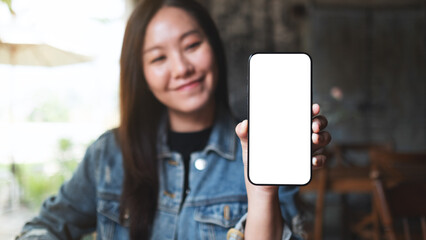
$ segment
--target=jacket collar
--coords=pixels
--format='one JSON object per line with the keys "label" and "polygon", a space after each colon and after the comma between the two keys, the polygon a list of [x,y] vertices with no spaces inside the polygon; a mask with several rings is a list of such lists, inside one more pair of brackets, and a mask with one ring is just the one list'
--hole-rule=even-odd
{"label": "jacket collar", "polygon": [[[206,146],[203,151],[204,155],[211,151],[215,152],[222,157],[229,160],[235,160],[235,153],[237,145],[236,143],[237,137],[235,131],[236,122],[231,113],[223,108],[218,108],[216,112],[214,124],[208,141]],[[167,140],[168,118],[166,111],[162,116],[159,126],[157,138],[157,149],[159,158],[168,158],[172,157],[172,153],[169,148],[167,144]]]}

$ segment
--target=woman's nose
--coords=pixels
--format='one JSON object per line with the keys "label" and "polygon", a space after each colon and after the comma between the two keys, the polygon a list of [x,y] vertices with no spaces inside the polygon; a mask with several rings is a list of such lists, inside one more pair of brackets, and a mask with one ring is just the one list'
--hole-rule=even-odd
{"label": "woman's nose", "polygon": [[172,58],[174,59],[172,63],[172,74],[173,78],[177,79],[178,78],[183,78],[187,77],[193,73],[194,69],[194,67],[191,62],[187,59],[185,55],[181,53],[176,53],[174,57]]}

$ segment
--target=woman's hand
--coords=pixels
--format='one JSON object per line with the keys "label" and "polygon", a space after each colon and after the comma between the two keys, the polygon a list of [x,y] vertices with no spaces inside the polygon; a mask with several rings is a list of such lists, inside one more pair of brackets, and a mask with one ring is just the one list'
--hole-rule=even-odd
{"label": "woman's hand", "polygon": [[[279,208],[280,210],[278,195],[278,186],[257,186],[252,184],[248,181],[247,174],[248,132],[248,121],[244,120],[236,126],[235,130],[241,142],[244,168],[245,181],[248,199],[249,209],[246,225],[246,239],[252,237],[256,240],[256,236],[261,236],[262,239],[279,239],[282,232],[283,220]],[[327,120],[324,116],[320,115],[319,116],[320,108],[318,104],[313,104],[312,109],[312,113],[313,117],[312,122],[312,164],[314,169],[320,168],[325,165],[326,156],[322,154],[323,148],[330,142],[331,138],[330,134],[323,130],[327,125]]]}
{"label": "woman's hand", "polygon": [[[328,123],[327,119],[323,116],[319,114],[320,110],[320,106],[317,104],[312,104],[312,113],[313,117],[312,122],[312,164],[314,169],[320,168],[325,165],[326,157],[323,153],[323,150],[326,145],[328,145],[331,140],[330,134],[324,130]],[[235,130],[240,140],[242,146],[243,160],[245,171],[247,170],[248,133],[248,121],[244,120],[236,126]]]}
{"label": "woman's hand", "polygon": [[320,168],[324,166],[326,160],[326,156],[322,154],[324,147],[330,143],[331,139],[331,135],[327,132],[322,130],[327,126],[328,122],[326,118],[319,114],[320,110],[320,106],[317,104],[313,104],[312,109],[313,118],[312,123],[312,144],[313,142],[312,149],[313,153],[312,162],[313,168],[316,169]]}

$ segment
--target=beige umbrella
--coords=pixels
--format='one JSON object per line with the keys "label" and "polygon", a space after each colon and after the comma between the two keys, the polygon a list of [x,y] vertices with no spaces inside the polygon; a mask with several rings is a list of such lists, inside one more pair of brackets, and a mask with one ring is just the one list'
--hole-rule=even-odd
{"label": "beige umbrella", "polygon": [[38,44],[16,43],[10,43],[0,42],[0,64],[22,65],[37,66],[57,66],[74,64],[79,63],[86,62],[91,60],[91,58],[86,56],[62,50],[53,46],[45,44]]}
{"label": "beige umbrella", "polygon": [[[0,64],[6,64],[14,66],[18,65],[29,66],[58,66],[75,64],[89,61],[92,59],[86,56],[66,51],[60,49],[47,44],[29,43],[14,43],[4,42],[0,41]],[[13,121],[12,100],[10,100],[9,107],[9,120],[11,124]],[[9,91],[13,92],[12,83]],[[12,159],[12,165],[14,164],[13,157]],[[13,81],[10,78],[9,81]]]}

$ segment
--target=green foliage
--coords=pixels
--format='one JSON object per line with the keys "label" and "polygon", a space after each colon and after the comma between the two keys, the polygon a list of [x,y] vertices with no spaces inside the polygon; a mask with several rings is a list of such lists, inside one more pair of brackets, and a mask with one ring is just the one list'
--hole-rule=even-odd
{"label": "green foliage", "polygon": [[28,121],[33,122],[68,122],[69,120],[69,112],[68,108],[55,99],[50,99],[34,109],[30,114],[27,119]]}
{"label": "green foliage", "polygon": [[10,13],[14,15],[15,13],[12,8],[12,0],[2,0],[0,1],[4,3],[8,6]]}
{"label": "green foliage", "polygon": [[[34,211],[37,211],[45,200],[50,197],[54,197],[58,192],[62,184],[66,181],[71,178],[72,174],[78,166],[78,160],[73,156],[72,152],[74,145],[70,139],[64,138],[58,140],[58,148],[59,152],[55,162],[53,164],[57,166],[56,171],[50,174],[46,174],[45,168],[46,164],[37,163],[35,164],[16,164],[14,168],[15,175],[21,189],[21,202]],[[80,239],[85,240],[91,240],[96,239],[96,234],[87,234]],[[0,170],[7,170],[11,169],[11,166],[7,164],[0,164]]]}
{"label": "green foliage", "polygon": [[38,209],[43,201],[50,196],[55,195],[61,185],[65,180],[64,176],[59,173],[49,176],[48,176],[39,170],[43,168],[43,165],[39,164],[20,164],[15,168],[17,169],[16,174],[19,184],[20,184],[23,195],[21,199],[23,203],[33,209]]}
{"label": "green foliage", "polygon": [[73,145],[71,140],[66,138],[63,138],[59,140],[59,149],[64,152],[71,150],[71,149]]}
{"label": "green foliage", "polygon": [[78,165],[78,161],[72,154],[73,142],[69,139],[64,138],[58,140],[58,147],[59,153],[56,159],[56,162],[50,164],[57,167],[49,174],[46,173],[45,168],[45,164],[17,164],[15,167],[15,173],[22,190],[23,195],[21,199],[23,203],[34,209],[38,209],[46,198],[56,194],[61,186],[66,180],[70,179],[74,171]]}

